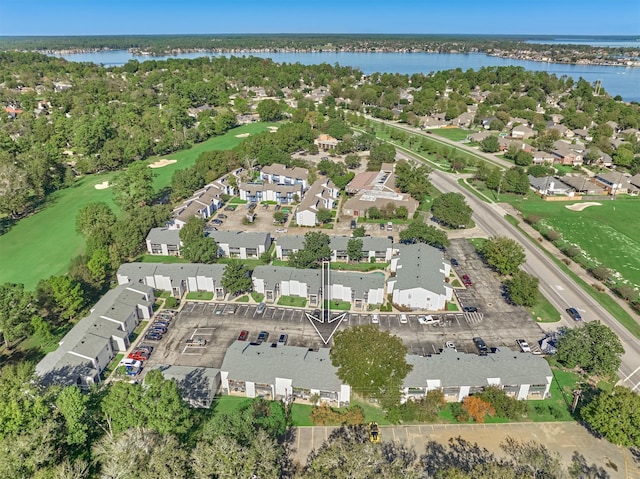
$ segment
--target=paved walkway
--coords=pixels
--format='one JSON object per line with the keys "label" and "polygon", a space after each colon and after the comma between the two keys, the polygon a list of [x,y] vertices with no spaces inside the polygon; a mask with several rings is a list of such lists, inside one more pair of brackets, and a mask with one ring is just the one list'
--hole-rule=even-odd
{"label": "paved walkway", "polygon": [[[459,436],[468,441],[473,442],[499,456],[503,456],[500,445],[509,435],[521,441],[535,441],[546,445],[550,450],[558,452],[567,467],[571,462],[573,455],[577,453],[583,456],[587,465],[595,464],[609,475],[596,477],[640,479],[640,463],[634,463],[634,458],[629,450],[596,438],[580,425],[572,422],[563,423],[519,423],[497,424],[445,425],[386,426],[381,427],[381,436],[383,441],[397,441],[414,448],[419,457],[423,453],[426,443],[431,440],[445,444],[451,439]],[[296,428],[293,443],[295,461],[304,464],[309,453],[314,449],[319,448],[336,427],[312,427]]]}

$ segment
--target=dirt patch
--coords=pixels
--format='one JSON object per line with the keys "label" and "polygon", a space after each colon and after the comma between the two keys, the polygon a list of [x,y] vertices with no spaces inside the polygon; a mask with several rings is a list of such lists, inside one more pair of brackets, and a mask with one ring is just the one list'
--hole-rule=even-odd
{"label": "dirt patch", "polygon": [[104,182],[94,185],[94,188],[98,190],[106,189],[110,186],[108,181],[102,181]]}
{"label": "dirt patch", "polygon": [[601,204],[602,203],[594,202],[586,202],[584,203],[576,203],[571,205],[567,205],[566,208],[573,211],[577,211],[579,212],[591,206],[600,206]]}
{"label": "dirt patch", "polygon": [[177,160],[174,160],[162,159],[160,160],[159,160],[154,163],[148,165],[149,168],[161,168],[171,164],[173,164],[177,162]]}
{"label": "dirt patch", "polygon": [[241,134],[235,135],[236,138],[245,138],[250,136],[252,134],[248,133],[243,133]]}

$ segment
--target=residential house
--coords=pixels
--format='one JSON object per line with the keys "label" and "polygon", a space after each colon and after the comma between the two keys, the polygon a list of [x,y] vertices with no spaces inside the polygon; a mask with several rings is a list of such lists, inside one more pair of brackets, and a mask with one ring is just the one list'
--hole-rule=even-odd
{"label": "residential house", "polygon": [[593,140],[593,138],[589,131],[586,129],[574,129],[573,132],[575,136],[585,141],[589,142]]}
{"label": "residential house", "polygon": [[147,252],[153,255],[176,256],[180,256],[180,248],[182,245],[179,235],[179,230],[174,228],[164,227],[157,227],[150,230],[146,238]]}
{"label": "residential house", "polygon": [[390,269],[396,275],[389,278],[387,285],[387,293],[392,295],[392,302],[397,305],[414,310],[427,310],[431,311],[442,310],[446,309],[446,303],[452,299],[453,289],[446,281],[450,273],[450,264],[444,261],[443,253],[432,246],[418,243],[413,245],[399,245],[399,254],[392,258]]}
{"label": "residential house", "polygon": [[[612,158],[608,154],[596,149],[598,155],[597,159],[593,160],[588,164],[609,168],[613,166],[613,162]],[[592,150],[588,149],[584,151],[584,155],[586,161],[587,154]]]}
{"label": "residential house", "polygon": [[308,189],[308,179],[309,173],[308,169],[299,167],[288,167],[282,164],[274,163],[275,164],[265,166],[261,169],[260,176],[262,180],[269,183],[285,185],[301,185],[303,190]]}
{"label": "residential house", "polygon": [[548,131],[552,130],[556,130],[560,135],[560,137],[562,137],[570,139],[574,137],[575,136],[574,132],[565,126],[560,124],[551,124],[546,127]]}
{"label": "residential house", "polygon": [[630,189],[635,192],[635,187],[629,182],[627,177],[622,173],[604,172],[596,173],[595,177],[592,179],[594,183],[600,186],[611,195],[624,194],[628,194]]}
{"label": "residential house", "polygon": [[446,348],[439,354],[425,356],[406,355],[407,363],[413,366],[403,383],[403,401],[422,399],[429,391],[438,390],[443,392],[445,400],[449,402],[461,402],[467,396],[479,393],[489,386],[494,386],[504,390],[506,394],[519,400],[545,399],[549,397],[553,374],[546,360],[540,356],[503,350],[483,356],[459,352]]}
{"label": "residential house", "polygon": [[119,284],[141,284],[159,290],[168,292],[173,296],[179,298],[190,292],[212,292],[216,299],[224,299],[226,292],[222,284],[222,279],[226,264],[212,264],[178,263],[174,264],[133,262],[121,264],[117,272],[117,280]]}
{"label": "residential house", "polygon": [[60,386],[75,385],[83,388],[87,388],[100,382],[100,375],[118,352],[126,351],[130,345],[130,336],[142,319],[149,319],[153,314],[154,294],[153,289],[141,284],[128,283],[120,285],[106,293],[91,309],[90,314],[82,319],[62,338],[57,349],[44,357],[36,366],[36,373],[45,385],[55,384]]}
{"label": "residential house", "polygon": [[260,182],[252,182],[248,183],[241,183],[238,187],[240,198],[245,201],[258,203],[266,201],[276,202],[277,204],[286,205],[299,201],[303,194],[303,188],[302,184],[279,184]]}
{"label": "residential house", "polygon": [[169,223],[170,228],[180,229],[191,217],[195,216],[203,219],[207,219],[213,215],[223,204],[223,197],[226,195],[233,195],[236,190],[228,184],[228,176],[226,175],[211,183],[206,185],[201,189],[196,191],[191,197],[175,208],[172,213],[173,220]]}
{"label": "residential house", "polygon": [[553,164],[556,158],[553,154],[543,151],[538,150],[534,150],[532,153],[532,160],[534,165],[548,164],[547,165]]}
{"label": "residential house", "polygon": [[526,125],[522,124],[515,127],[511,130],[511,137],[515,139],[527,139],[536,136],[537,131],[529,127]]}
{"label": "residential house", "polygon": [[629,183],[633,185],[634,187],[639,188],[640,188],[640,174],[636,174],[628,179]]}
{"label": "residential house", "polygon": [[570,186],[564,183],[558,178],[552,176],[548,176],[537,178],[531,175],[528,175],[530,185],[533,190],[543,195],[568,195],[573,196],[574,189]]}
{"label": "residential house", "polygon": [[[389,238],[369,237],[356,238],[362,240],[362,247],[363,261],[370,261],[371,258],[375,258],[379,262],[387,262],[391,260],[393,253],[393,243]],[[303,249],[304,243],[304,235],[289,235],[278,238],[275,249],[277,259],[282,260],[288,259],[289,255]],[[351,238],[346,236],[330,236],[331,261],[349,261],[347,253],[347,247],[348,243]]]}
{"label": "residential house", "polygon": [[519,149],[517,150],[522,150],[528,152],[532,152],[532,148],[529,144],[522,142],[524,141],[517,140],[501,137],[499,137],[498,140],[500,151],[505,151],[509,149],[513,144]]}
{"label": "residential house", "polygon": [[329,356],[330,348],[320,348],[316,350],[304,347],[278,345],[274,347],[265,342],[260,344],[244,341],[234,341],[227,350],[221,368],[221,389],[223,394],[254,398],[262,398],[270,400],[297,401],[309,402],[312,396],[317,395],[320,403],[337,407],[349,405],[351,397],[351,388],[337,377],[337,368],[333,366]]}
{"label": "residential house", "polygon": [[336,204],[340,191],[330,179],[318,179],[313,184],[306,192],[303,199],[297,207],[295,213],[296,224],[300,226],[316,226],[319,222],[317,218],[317,214],[320,209],[324,209],[329,210],[333,209]]}
{"label": "residential house", "polygon": [[495,116],[491,116],[493,117],[486,117],[479,119],[479,125],[482,126],[485,130],[489,130],[492,122],[497,119]]}
{"label": "residential house", "polygon": [[582,195],[606,195],[607,193],[603,188],[597,185],[591,181],[589,177],[580,175],[566,175],[562,177],[562,182],[570,186],[575,190],[575,194]]}
{"label": "residential house", "polygon": [[556,157],[556,161],[564,165],[578,166],[583,164],[583,155],[570,147],[571,146],[563,142],[558,141],[554,144],[554,148],[552,154]]}
{"label": "residential house", "polygon": [[464,112],[457,117],[452,120],[452,124],[457,126],[461,128],[469,128],[473,122],[475,115],[469,112]]}
{"label": "residential house", "polygon": [[436,115],[428,116],[422,118],[421,126],[427,129],[434,129],[441,128],[448,125],[448,122],[443,118],[445,117],[440,117]]}
{"label": "residential house", "polygon": [[260,232],[230,231],[223,231],[207,230],[206,235],[214,239],[218,245],[219,249],[219,256],[244,259],[258,258],[270,249],[272,241],[270,233]]}
{"label": "residential house", "polygon": [[484,139],[490,136],[492,136],[492,132],[491,132],[487,130],[482,130],[482,131],[475,133],[467,135],[467,140],[471,142],[481,143]]}

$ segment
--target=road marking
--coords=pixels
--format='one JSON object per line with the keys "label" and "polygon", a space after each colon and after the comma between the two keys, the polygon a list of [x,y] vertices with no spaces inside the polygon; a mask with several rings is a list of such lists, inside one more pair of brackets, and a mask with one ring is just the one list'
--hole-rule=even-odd
{"label": "road marking", "polygon": [[631,373],[626,377],[623,380],[623,382],[626,382],[631,376],[636,375],[634,374],[640,370],[640,366],[637,368]]}

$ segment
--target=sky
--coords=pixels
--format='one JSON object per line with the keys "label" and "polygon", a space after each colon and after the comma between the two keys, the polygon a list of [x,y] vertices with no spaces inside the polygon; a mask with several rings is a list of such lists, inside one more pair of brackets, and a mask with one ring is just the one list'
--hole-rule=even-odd
{"label": "sky", "polygon": [[459,34],[595,35],[640,35],[640,0],[454,0],[336,0],[312,1],[272,0],[97,0],[0,0],[0,35],[111,35],[134,34],[202,34],[247,33],[372,33]]}

